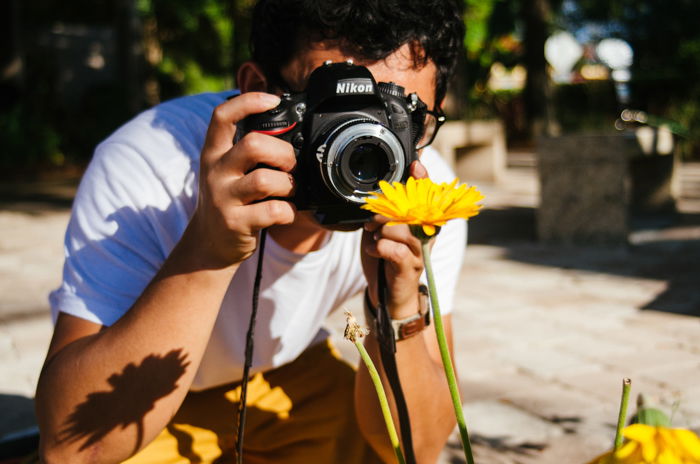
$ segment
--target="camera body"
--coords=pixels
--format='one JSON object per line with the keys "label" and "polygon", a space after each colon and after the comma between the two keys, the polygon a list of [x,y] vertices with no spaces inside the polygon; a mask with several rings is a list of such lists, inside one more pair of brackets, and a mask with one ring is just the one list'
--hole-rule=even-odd
{"label": "camera body", "polygon": [[297,187],[293,201],[298,210],[311,210],[319,222],[327,225],[363,222],[372,214],[360,208],[365,198],[379,190],[379,181],[405,181],[409,175],[409,166],[417,157],[415,146],[422,133],[426,107],[416,94],[405,95],[403,87],[393,83],[376,83],[369,69],[349,63],[326,63],[311,72],[305,92],[284,94],[279,106],[266,112],[249,116],[240,122],[237,132],[238,138],[252,131],[273,135],[291,143],[295,150],[298,164],[293,173]]}

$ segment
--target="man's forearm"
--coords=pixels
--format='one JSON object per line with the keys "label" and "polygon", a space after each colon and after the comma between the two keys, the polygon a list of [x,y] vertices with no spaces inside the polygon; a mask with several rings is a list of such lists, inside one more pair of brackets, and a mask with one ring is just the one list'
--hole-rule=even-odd
{"label": "man's forearm", "polygon": [[[418,463],[434,463],[436,460],[455,424],[449,392],[441,364],[436,359],[436,354],[429,349],[434,339],[434,332],[429,327],[421,334],[397,343],[396,362],[411,421],[413,444]],[[356,384],[356,409],[359,425],[364,436],[387,463],[395,460],[373,386],[364,365],[359,367]],[[371,334],[366,338],[365,345],[380,373],[392,410],[393,418],[397,418],[395,405],[389,384],[380,360],[379,347],[375,336]]]}
{"label": "man's forearm", "polygon": [[192,382],[205,350],[222,300],[236,267],[213,270],[195,262],[196,258],[181,244],[170,256],[163,267],[129,311],[112,326],[92,335],[81,337],[52,351],[40,377],[36,401],[42,436],[42,453],[47,462],[119,462],[137,451],[157,435],[179,408]]}

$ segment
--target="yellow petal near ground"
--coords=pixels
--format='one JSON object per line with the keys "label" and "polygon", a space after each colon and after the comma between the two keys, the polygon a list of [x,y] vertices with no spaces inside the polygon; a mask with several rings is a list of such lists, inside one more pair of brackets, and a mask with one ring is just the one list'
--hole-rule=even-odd
{"label": "yellow petal near ground", "polygon": [[593,460],[590,464],[700,464],[700,438],[690,430],[651,426],[643,424],[633,424],[623,429],[623,435],[627,440],[623,446],[614,452],[610,451]]}

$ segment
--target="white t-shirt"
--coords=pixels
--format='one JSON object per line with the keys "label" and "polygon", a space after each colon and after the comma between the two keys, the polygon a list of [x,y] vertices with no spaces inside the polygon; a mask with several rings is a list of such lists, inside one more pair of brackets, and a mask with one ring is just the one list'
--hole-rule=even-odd
{"label": "white t-shirt", "polygon": [[[133,304],[156,273],[182,235],[195,208],[199,166],[199,157],[212,111],[232,92],[185,97],[161,104],[141,114],[123,126],[98,146],[77,193],[65,240],[65,260],[62,285],[49,295],[54,321],[59,311],[107,326],[119,319]],[[359,247],[361,232],[334,232],[319,250],[303,255],[290,252],[268,237],[264,257],[255,339],[252,372],[270,369],[291,361],[318,339],[326,316],[344,301],[364,289],[366,282],[361,268]],[[258,258],[256,253],[239,267],[228,289],[192,388],[197,390],[241,380],[245,340],[251,308],[252,290]],[[439,235],[432,253],[442,313],[451,312],[453,294],[466,242],[466,222],[457,220],[447,224]],[[421,159],[435,181],[452,181],[453,173],[435,151],[425,149]]]}

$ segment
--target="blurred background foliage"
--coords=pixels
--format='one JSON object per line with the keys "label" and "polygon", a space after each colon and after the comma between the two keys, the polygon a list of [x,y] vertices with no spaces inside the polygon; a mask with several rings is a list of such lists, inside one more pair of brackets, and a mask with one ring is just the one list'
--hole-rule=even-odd
{"label": "blurred background foliage", "polygon": [[[75,0],[67,3],[54,0],[7,0],[0,8],[1,31],[8,46],[2,48],[2,79],[0,86],[0,176],[7,177],[83,166],[89,159],[95,144],[140,110],[181,95],[235,87],[235,69],[247,58],[251,0]],[[629,106],[678,122],[690,130],[681,145],[684,158],[700,157],[700,57],[700,2],[689,0],[461,0],[467,32],[459,72],[452,85],[448,107],[455,118],[500,118],[506,127],[509,144],[529,143],[537,136],[564,132],[611,131],[620,110],[611,80],[577,80],[565,85],[553,85],[544,56],[544,41],[555,31],[568,30],[586,45],[610,36],[628,41],[635,51]],[[522,85],[502,89],[490,85],[496,72],[516,74],[525,69]],[[596,58],[590,51],[583,56],[579,67]]]}
{"label": "blurred background foliage", "polygon": [[[547,35],[562,30],[571,32],[587,48],[575,71],[595,59],[593,46],[604,38],[620,38],[628,42],[634,50],[634,61],[632,66],[631,95],[629,106],[678,123],[689,132],[679,141],[681,155],[687,159],[700,157],[700,31],[697,24],[700,17],[700,2],[693,0],[464,0],[467,32],[465,43],[466,57],[465,74],[468,81],[466,116],[475,118],[494,117],[502,119],[506,124],[510,142],[530,142],[533,136],[553,132],[552,128],[532,130],[533,119],[553,117],[556,128],[554,132],[611,131],[621,109],[616,100],[614,86],[610,80],[575,80],[571,83],[540,90],[536,101],[527,101],[527,83],[524,89],[493,90],[486,85],[496,62],[511,70],[522,65],[529,73],[542,67],[542,43],[532,39],[532,31],[539,27]],[[528,51],[535,51],[535,57]]]}

